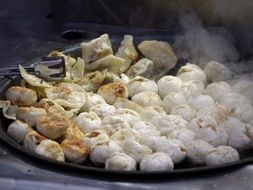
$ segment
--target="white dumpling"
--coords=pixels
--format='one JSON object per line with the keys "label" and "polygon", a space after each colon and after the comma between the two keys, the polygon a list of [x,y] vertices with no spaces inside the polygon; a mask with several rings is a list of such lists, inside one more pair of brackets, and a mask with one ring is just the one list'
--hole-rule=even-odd
{"label": "white dumpling", "polygon": [[143,171],[168,171],[173,170],[174,166],[174,165],[171,158],[166,154],[162,152],[157,152],[150,155],[147,155],[141,160],[140,165],[140,170]]}
{"label": "white dumpling", "polygon": [[172,131],[176,129],[185,128],[187,127],[189,123],[185,120],[179,115],[165,115],[161,116],[153,117],[155,118],[150,122],[160,130],[161,135],[166,136],[168,136]]}
{"label": "white dumpling", "polygon": [[194,109],[198,111],[199,110],[204,107],[215,106],[215,103],[213,99],[208,95],[197,94],[195,95],[194,95],[190,97],[189,97],[187,101],[189,105],[191,105]]}
{"label": "white dumpling", "polygon": [[236,82],[232,87],[233,92],[235,92],[239,94],[242,94],[246,90],[253,85],[253,81],[245,80],[240,80]]}
{"label": "white dumpling", "polygon": [[243,95],[247,97],[247,98],[251,100],[252,103],[253,101],[253,84],[250,86],[246,89],[244,89],[246,90],[242,92]]}
{"label": "white dumpling", "polygon": [[101,128],[101,120],[95,112],[91,111],[92,112],[83,112],[78,115],[74,120],[75,123],[82,132],[85,133]]}
{"label": "white dumpling", "polygon": [[118,116],[125,120],[128,124],[129,123],[130,126],[133,126],[135,122],[139,121],[140,119],[140,115],[136,112],[130,109],[124,108],[120,108],[116,110],[113,115]]}
{"label": "white dumpling", "polygon": [[114,82],[116,83],[111,83],[104,85],[99,88],[97,93],[109,104],[114,104],[118,97],[127,98],[128,98],[128,89],[126,85],[118,82]]}
{"label": "white dumpling", "polygon": [[136,169],[136,165],[137,165],[135,160],[129,156],[123,153],[116,153],[110,158],[106,160],[105,165],[105,169],[113,170],[130,171],[135,171]]}
{"label": "white dumpling", "polygon": [[90,108],[89,110],[90,112],[92,111],[94,112],[102,119],[107,116],[112,115],[116,110],[117,109],[113,106],[108,104],[98,104],[100,105],[96,105]]}
{"label": "white dumpling", "polygon": [[170,114],[175,115],[181,115],[183,119],[184,119],[189,122],[194,118],[195,118],[197,114],[195,109],[193,109],[190,105],[186,104],[181,104],[174,106],[171,110]]}
{"label": "white dumpling", "polygon": [[220,104],[224,105],[227,108],[233,110],[231,109],[236,109],[238,107],[242,107],[246,105],[251,105],[251,101],[246,97],[240,94],[231,92],[232,93],[228,93],[223,96],[222,97],[220,100]]}
{"label": "white dumpling", "polygon": [[36,147],[35,152],[36,153],[43,156],[47,157],[54,160],[61,161],[65,161],[65,159],[64,154],[59,144],[56,142],[49,139],[45,139],[47,140],[42,140],[38,146]]}
{"label": "white dumpling", "polygon": [[12,105],[10,101],[8,100],[0,100],[0,107],[2,110],[2,114],[3,112],[4,117],[12,120],[16,120],[16,111],[18,108],[18,106],[16,105]]}
{"label": "white dumpling", "polygon": [[185,104],[187,101],[185,97],[182,93],[178,92],[173,92],[165,96],[163,100],[163,104],[164,110],[168,113],[170,113],[172,108],[178,105]]}
{"label": "white dumpling", "polygon": [[128,92],[130,97],[131,97],[138,93],[145,91],[152,91],[156,93],[158,93],[158,87],[155,81],[153,80],[145,79],[147,78],[137,76],[137,77],[133,78],[135,79],[130,80],[128,84],[127,83],[128,88]]}
{"label": "white dumpling", "polygon": [[83,140],[84,143],[91,149],[97,145],[98,144],[105,143],[103,142],[108,142],[110,139],[107,134],[100,130],[94,130],[92,131],[91,131],[85,134],[82,140]]}
{"label": "white dumpling", "polygon": [[196,80],[188,80],[190,81],[183,82],[180,92],[187,98],[196,94],[200,94],[203,93],[204,89],[204,83],[202,81]]}
{"label": "white dumpling", "polygon": [[122,40],[119,48],[115,55],[124,59],[125,60],[125,64],[124,67],[122,67],[121,71],[124,72],[129,68],[130,64],[136,61],[138,57],[138,54],[134,46],[133,41],[133,36],[131,35],[124,35],[124,39]]}
{"label": "white dumpling", "polygon": [[162,107],[158,106],[147,106],[149,107],[145,107],[145,109],[143,109],[140,113],[141,119],[144,121],[151,122],[154,117],[162,115],[166,115],[166,113]]}
{"label": "white dumpling", "polygon": [[117,109],[121,108],[125,108],[130,109],[137,112],[138,113],[142,112],[142,111],[146,110],[146,108],[144,109],[143,107],[139,105],[134,102],[130,101],[129,99],[118,97],[113,106]]}
{"label": "white dumpling", "polygon": [[139,132],[139,134],[142,136],[140,137],[151,136],[160,136],[160,133],[155,126],[148,122],[143,121],[139,121],[137,122],[133,125],[132,129],[134,129]]}
{"label": "white dumpling", "polygon": [[140,142],[142,144],[148,147],[154,152],[156,151],[157,144],[160,144],[165,141],[164,140],[168,139],[164,136],[142,136]]}
{"label": "white dumpling", "polygon": [[35,151],[37,147],[40,143],[42,141],[46,139],[45,137],[41,135],[37,132],[32,130],[33,131],[29,131],[26,135],[23,142],[23,146],[28,150],[32,152],[36,152]]}
{"label": "white dumpling", "polygon": [[131,139],[127,139],[129,140],[125,140],[122,144],[122,147],[125,153],[133,158],[139,163],[143,158],[143,157],[152,153],[152,150],[146,146],[139,143]]}
{"label": "white dumpling", "polygon": [[49,113],[45,115],[44,115],[37,119],[37,122],[36,127],[39,133],[50,139],[56,139],[64,135],[65,134],[68,127],[68,124],[67,119],[60,115],[56,114]]}
{"label": "white dumpling", "polygon": [[185,82],[192,80],[198,80],[204,83],[205,85],[207,82],[207,78],[205,73],[201,68],[196,65],[188,63],[186,65],[181,67],[178,72],[177,75],[177,77],[181,79],[184,83]]}
{"label": "white dumpling", "polygon": [[229,117],[221,123],[219,124],[221,128],[222,127],[225,128],[229,136],[228,141],[228,145],[238,150],[246,149],[250,147],[251,145],[251,140],[248,135],[246,126],[244,123],[237,119],[232,117]]}
{"label": "white dumpling", "polygon": [[204,72],[205,72],[207,77],[209,81],[213,82],[222,81],[226,81],[231,79],[232,78],[232,74],[228,67],[216,61],[211,61],[207,63],[204,68]]}
{"label": "white dumpling", "polygon": [[216,147],[216,146],[223,145],[227,145],[228,143],[228,139],[229,137],[226,131],[223,127],[218,126],[216,120],[213,118],[214,117],[202,115],[204,116],[199,116],[191,120],[191,121],[188,126],[188,129],[192,130],[196,135],[196,138],[199,139],[203,140]]}
{"label": "white dumpling", "polygon": [[163,99],[166,95],[171,93],[172,92],[176,92],[180,91],[181,88],[183,83],[181,79],[177,77],[171,76],[166,76],[162,77],[162,78],[158,80],[157,84],[159,92],[160,97]]}
{"label": "white dumpling", "polygon": [[31,126],[35,127],[37,123],[37,120],[41,117],[45,115],[46,115],[46,111],[42,108],[37,108],[32,106],[30,107],[19,107],[16,112],[17,118],[18,119],[22,121],[23,121]]}
{"label": "white dumpling", "polygon": [[144,91],[134,95],[131,99],[131,101],[136,103],[144,107],[151,106],[160,106],[162,105],[162,101],[157,93],[150,91]]}
{"label": "white dumpling", "polygon": [[245,105],[231,109],[230,112],[230,114],[231,116],[236,118],[243,122],[249,123],[252,120],[253,116],[253,107],[251,105],[245,104]]}
{"label": "white dumpling", "polygon": [[183,161],[186,157],[186,153],[184,144],[180,141],[175,139],[165,139],[167,140],[159,141],[156,145],[156,152],[163,152],[167,154],[172,160],[174,164],[177,164]]}
{"label": "white dumpling", "polygon": [[177,129],[172,131],[168,136],[168,139],[175,139],[179,140],[184,143],[184,145],[190,144],[188,143],[196,139],[196,134],[192,131],[186,128],[180,128],[182,129]]}
{"label": "white dumpling", "polygon": [[15,120],[15,121],[11,123],[8,127],[7,132],[8,136],[9,136],[18,143],[21,143],[22,144],[28,132],[32,131],[32,129],[28,124],[23,122],[19,120]]}
{"label": "white dumpling", "polygon": [[104,34],[97,38],[92,40],[88,42],[81,43],[82,53],[82,57],[86,64],[87,63],[95,61],[113,53],[110,40],[108,34]]}
{"label": "white dumpling", "polygon": [[202,140],[194,140],[186,147],[187,155],[188,160],[194,165],[205,165],[206,163],[206,156],[207,156],[209,152],[213,150],[213,146],[206,142]]}
{"label": "white dumpling", "polygon": [[112,134],[110,138],[112,138],[110,139],[114,141],[120,146],[122,146],[126,140],[132,140],[138,142],[140,141],[141,137],[137,130],[133,129],[129,128],[131,129],[121,129]]}
{"label": "white dumpling", "polygon": [[117,153],[122,152],[122,149],[118,144],[111,140],[108,141],[100,144],[98,144],[93,147],[90,153],[90,157],[91,161],[95,164],[103,164],[105,163],[107,159],[111,158],[113,155]]}
{"label": "white dumpling", "polygon": [[206,158],[206,162],[207,166],[215,166],[224,164],[237,161],[239,160],[239,155],[237,151],[233,148],[229,146],[220,146],[215,148],[207,154]]}
{"label": "white dumpling", "polygon": [[138,45],[138,47],[139,49],[144,56],[154,62],[154,68],[156,72],[156,73],[153,74],[153,78],[159,78],[164,75],[175,66],[177,62],[177,58],[173,51],[173,50],[168,42],[152,40],[149,41],[147,40],[142,42]]}
{"label": "white dumpling", "polygon": [[230,86],[227,82],[221,81],[217,82],[215,82],[211,83],[207,86],[205,90],[205,94],[209,95],[216,101],[220,101],[221,97],[225,94],[230,93],[228,92],[232,92],[232,90]]}
{"label": "white dumpling", "polygon": [[34,90],[23,87],[16,86],[12,86],[7,90],[5,96],[6,94],[6,99],[10,101],[13,104],[20,106],[30,106],[34,104],[37,100],[37,95],[35,91]]}
{"label": "white dumpling", "polygon": [[135,78],[137,76],[141,76],[147,78],[151,78],[154,71],[154,64],[151,60],[144,58],[141,59],[129,68],[126,72],[127,76],[129,76],[131,78]]}
{"label": "white dumpling", "polygon": [[102,104],[106,104],[105,100],[99,95],[91,92],[92,93],[88,93],[87,92],[86,97],[87,95],[85,103],[81,109],[81,111],[89,111],[90,108],[94,106]]}
{"label": "white dumpling", "polygon": [[66,161],[71,162],[71,163],[82,164],[87,158],[89,156],[90,150],[89,148],[83,141],[74,139],[66,139],[62,141],[60,145],[65,157]]}

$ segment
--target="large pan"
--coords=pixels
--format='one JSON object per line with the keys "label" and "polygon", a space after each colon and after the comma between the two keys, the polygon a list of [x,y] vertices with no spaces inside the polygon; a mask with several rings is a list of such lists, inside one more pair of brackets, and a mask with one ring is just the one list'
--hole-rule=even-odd
{"label": "large pan", "polygon": [[[15,149],[23,154],[28,155],[29,159],[36,160],[42,162],[47,165],[50,165],[50,168],[54,170],[66,170],[69,172],[75,173],[76,172],[86,174],[100,175],[104,177],[113,177],[120,178],[129,177],[137,179],[138,178],[145,179],[148,177],[162,179],[160,178],[168,179],[168,177],[172,177],[180,175],[185,175],[194,173],[205,172],[209,172],[213,171],[217,172],[218,170],[222,171],[226,168],[231,168],[253,162],[253,150],[248,150],[243,152],[239,152],[241,160],[233,162],[219,166],[210,166],[194,167],[185,162],[175,167],[174,171],[160,171],[154,172],[132,171],[116,171],[106,170],[102,168],[97,167],[88,162],[82,165],[78,165],[70,163],[64,162],[55,161],[31,152],[27,150],[21,145],[17,143],[8,136],[6,132],[10,121],[4,118],[2,114],[0,114],[0,139]],[[21,77],[9,78],[5,77],[0,80],[0,99],[4,99],[6,90],[11,86],[20,84]],[[168,36],[142,36],[138,37],[135,37],[135,42],[138,43],[145,39],[151,39],[164,40],[173,43],[173,39]],[[78,44],[67,48],[62,51],[74,57],[80,56],[81,52]],[[119,45],[121,38],[115,38],[111,39],[114,48]],[[26,63],[30,65],[35,64],[39,61],[41,57],[46,55],[41,55],[33,60]],[[175,69],[171,71],[172,74],[176,72],[177,68],[183,63],[179,63]]]}

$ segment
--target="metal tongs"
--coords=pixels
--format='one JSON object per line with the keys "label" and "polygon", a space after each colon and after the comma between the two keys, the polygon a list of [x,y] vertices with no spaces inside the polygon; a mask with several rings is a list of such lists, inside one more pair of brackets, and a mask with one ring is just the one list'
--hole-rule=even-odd
{"label": "metal tongs", "polygon": [[[61,80],[66,77],[66,72],[65,61],[63,57],[59,56],[57,57],[43,57],[41,61],[35,65],[29,66],[23,66],[26,71],[30,74],[32,74],[44,79],[44,80],[49,81],[54,81]],[[8,68],[0,68],[0,76],[13,76],[20,75],[19,68],[17,67],[10,67]]]}

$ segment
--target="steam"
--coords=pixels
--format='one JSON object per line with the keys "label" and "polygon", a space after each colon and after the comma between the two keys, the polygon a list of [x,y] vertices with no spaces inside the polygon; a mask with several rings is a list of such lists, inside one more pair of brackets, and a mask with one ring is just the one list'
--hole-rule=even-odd
{"label": "steam", "polygon": [[195,14],[191,13],[181,17],[179,20],[179,22],[183,30],[182,34],[178,35],[175,40],[175,46],[177,50],[177,56],[181,58],[188,59],[192,63],[196,64],[202,67],[210,60],[215,60],[222,63],[237,62],[239,58],[239,53],[235,47],[234,40],[232,36],[228,31],[223,28],[212,28],[208,30],[204,28],[201,21]]}

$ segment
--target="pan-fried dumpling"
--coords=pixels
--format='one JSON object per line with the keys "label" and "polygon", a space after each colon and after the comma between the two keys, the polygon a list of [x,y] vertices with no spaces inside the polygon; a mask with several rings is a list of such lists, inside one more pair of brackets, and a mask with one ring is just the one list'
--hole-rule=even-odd
{"label": "pan-fried dumpling", "polygon": [[121,70],[125,65],[125,60],[119,57],[117,57],[113,55],[107,55],[107,56],[100,59],[96,61],[89,64],[86,64],[85,69],[87,71],[95,71],[97,70],[102,71],[106,69],[108,69],[106,70],[115,74],[119,74],[123,72]]}
{"label": "pan-fried dumpling", "polygon": [[204,68],[204,73],[205,71],[208,80],[212,82],[222,81],[226,81],[231,79],[232,78],[232,74],[228,67],[216,61],[211,61],[207,63]]}
{"label": "pan-fried dumpling", "polygon": [[43,156],[47,157],[51,159],[59,161],[63,161],[64,163],[65,159],[64,154],[59,144],[56,142],[49,139],[45,139],[47,140],[42,140],[38,146],[36,147],[35,152],[36,153]]}
{"label": "pan-fried dumpling", "polygon": [[129,139],[139,142],[141,138],[140,134],[135,130],[133,129],[129,129],[125,128],[127,129],[121,129],[113,133],[110,138],[119,145],[122,146],[126,139],[127,140],[131,140]]}
{"label": "pan-fried dumpling", "polygon": [[227,108],[233,110],[233,109],[237,109],[239,107],[243,107],[247,105],[251,105],[251,100],[246,97],[240,94],[232,92],[225,94],[221,97],[220,101],[220,105],[221,104]]}
{"label": "pan-fried dumpling", "polygon": [[81,92],[72,91],[70,88],[63,86],[55,86],[51,88],[46,88],[45,91],[46,95],[48,99],[53,100],[65,108],[71,109],[74,108],[81,108],[84,104],[86,100],[86,96],[85,93]]}
{"label": "pan-fried dumpling", "polygon": [[41,117],[45,115],[46,115],[46,111],[42,108],[37,108],[32,106],[30,107],[20,107],[18,108],[16,113],[17,115],[17,119],[18,119],[25,122],[26,123],[33,127],[35,127],[37,123],[37,120]]}
{"label": "pan-fried dumpling", "polygon": [[93,62],[104,57],[108,55],[113,54],[113,51],[111,45],[110,39],[108,34],[104,34],[97,38],[92,40],[88,42],[85,42],[81,43],[82,53],[82,58],[85,62],[87,66],[87,63]]}
{"label": "pan-fried dumpling", "polygon": [[90,151],[89,147],[82,141],[81,140],[69,139],[64,139],[66,140],[62,141],[60,145],[63,152],[66,160],[72,163],[81,164],[84,162],[89,155]]}
{"label": "pan-fried dumpling", "polygon": [[147,106],[149,107],[144,107],[146,108],[141,111],[142,112],[137,112],[140,113],[141,119],[144,121],[151,122],[153,118],[157,116],[166,115],[166,113],[162,107],[158,106]]}
{"label": "pan-fried dumpling", "polygon": [[110,158],[106,160],[105,165],[105,169],[113,170],[130,171],[135,171],[136,169],[136,162],[133,158],[129,156],[124,153],[116,153]]}
{"label": "pan-fried dumpling", "polygon": [[11,103],[16,105],[19,106],[30,106],[34,104],[37,100],[37,96],[35,91],[24,87],[15,86],[11,86],[6,92],[6,99],[10,101]]}
{"label": "pan-fried dumpling", "polygon": [[204,83],[202,81],[196,80],[190,80],[186,82],[183,82],[181,89],[179,92],[180,92],[187,98],[194,95],[201,93],[203,93],[204,89]]}
{"label": "pan-fried dumpling", "polygon": [[124,108],[120,108],[118,109],[117,109],[113,115],[119,116],[120,117],[130,124],[130,126],[133,126],[135,122],[139,121],[140,119],[140,115],[136,112],[130,109]]}
{"label": "pan-fried dumpling", "polygon": [[150,91],[144,91],[134,95],[131,99],[131,101],[132,101],[144,107],[151,106],[162,106],[162,100],[161,100],[159,95],[157,93]]}
{"label": "pan-fried dumpling", "polygon": [[113,83],[111,83],[104,85],[99,88],[97,93],[101,96],[102,96],[105,101],[109,104],[114,104],[118,97],[127,98],[128,98],[128,90],[127,86],[121,83],[117,82]]}
{"label": "pan-fried dumpling", "polygon": [[113,106],[108,104],[98,104],[100,105],[96,105],[90,108],[89,110],[90,112],[92,111],[96,113],[101,119],[105,118],[105,117],[113,114],[116,110],[117,109]]}
{"label": "pan-fried dumpling", "polygon": [[153,61],[154,65],[154,68],[156,73],[153,73],[153,77],[151,78],[157,79],[164,75],[171,69],[176,65],[177,59],[177,58],[168,42],[152,40],[150,41],[144,41],[139,44],[138,47],[142,54],[147,58]]}
{"label": "pan-fried dumpling", "polygon": [[196,139],[196,134],[192,131],[186,128],[180,128],[182,129],[177,129],[172,131],[168,136],[168,139],[176,139],[181,141],[185,145],[187,145],[192,141]]}
{"label": "pan-fried dumpling", "polygon": [[11,105],[11,102],[8,100],[0,100],[0,108],[2,108],[2,110],[4,117],[12,120],[16,120],[16,111],[18,107],[17,105]]}
{"label": "pan-fried dumpling", "polygon": [[197,114],[195,109],[193,109],[190,105],[186,104],[181,104],[174,106],[171,110],[170,114],[175,115],[181,115],[183,119],[184,119],[189,122],[194,118],[195,118]]}
{"label": "pan-fried dumpling", "polygon": [[188,104],[192,106],[196,111],[197,109],[197,111],[204,107],[208,107],[215,106],[215,103],[211,96],[207,95],[198,94],[194,95],[188,98]]}
{"label": "pan-fried dumpling", "polygon": [[22,144],[28,132],[32,131],[32,129],[28,124],[23,122],[19,120],[15,120],[15,121],[11,123],[8,127],[7,132],[8,136],[9,136],[18,143],[21,143]]}
{"label": "pan-fried dumpling", "polygon": [[132,63],[136,61],[138,57],[138,54],[134,46],[133,41],[133,36],[131,35],[124,35],[124,38],[122,42],[121,40],[121,44],[116,54],[115,55],[124,59],[125,60],[125,64],[122,68],[121,71],[124,72],[128,69],[131,64]]}
{"label": "pan-fried dumpling", "polygon": [[100,130],[95,130],[91,131],[85,134],[83,138],[83,142],[91,149],[97,145],[105,142],[108,142],[110,139],[106,133]]}
{"label": "pan-fried dumpling", "polygon": [[134,102],[130,101],[129,99],[118,97],[114,104],[114,107],[117,109],[121,108],[125,108],[130,109],[137,112],[138,113],[139,113],[145,110],[142,106],[139,105]]}
{"label": "pan-fried dumpling", "polygon": [[36,152],[35,151],[37,147],[41,142],[42,141],[46,139],[45,137],[41,135],[36,131],[32,130],[33,131],[29,131],[26,135],[23,142],[23,146],[28,150],[32,152]]}
{"label": "pan-fried dumpling", "polygon": [[127,76],[129,76],[131,78],[135,78],[137,76],[141,76],[147,78],[151,78],[152,75],[154,71],[154,64],[151,60],[144,58],[141,59],[129,68],[126,72]]}
{"label": "pan-fried dumpling", "polygon": [[152,91],[156,93],[158,93],[158,87],[155,81],[153,80],[145,79],[147,78],[137,76],[137,77],[133,78],[135,79],[130,80],[128,84],[127,83],[129,95],[131,97],[138,93],[142,92],[143,91]]}
{"label": "pan-fried dumpling", "polygon": [[217,82],[211,83],[206,87],[205,92],[205,94],[209,95],[216,101],[221,101],[219,100],[223,97],[222,96],[228,93],[232,92],[232,90],[230,86],[227,82],[221,81]]}
{"label": "pan-fried dumpling", "polygon": [[81,86],[82,86],[83,89],[88,92],[91,91],[95,92],[103,83],[105,79],[106,73],[105,71],[99,72],[101,71],[93,71],[95,72],[90,72],[85,74],[83,78],[76,83]]}
{"label": "pan-fried dumpling", "polygon": [[41,101],[40,99],[39,106],[40,107],[46,110],[47,113],[52,113],[57,114],[62,116],[66,116],[66,114],[64,108],[57,103],[55,101],[44,98]]}
{"label": "pan-fried dumpling", "polygon": [[87,93],[86,94],[86,100],[84,105],[83,106],[80,111],[82,112],[85,111],[89,111],[90,108],[96,105],[105,104],[106,104],[105,100],[99,95],[95,93],[91,92]]}
{"label": "pan-fried dumpling", "polygon": [[76,59],[70,56],[71,55],[66,55],[63,53],[59,51],[55,50],[56,51],[53,51],[47,56],[52,57],[63,57],[65,62],[66,70],[69,71],[70,71],[71,67],[76,63]]}
{"label": "pan-fried dumpling", "polygon": [[26,70],[20,65],[19,66],[20,73],[23,78],[26,82],[32,86],[43,88],[47,88],[52,86],[46,82],[42,79],[34,75],[28,74]]}
{"label": "pan-fried dumpling", "polygon": [[77,60],[72,67],[71,66],[69,73],[70,71],[70,80],[76,82],[74,81],[79,81],[82,77],[83,79],[84,74],[85,62],[83,61],[84,60],[78,57]]}
{"label": "pan-fried dumpling", "polygon": [[177,92],[173,92],[169,94],[164,97],[163,102],[163,106],[165,111],[169,114],[171,112],[172,108],[178,105],[185,104],[186,104],[187,101],[185,97],[182,93]]}

